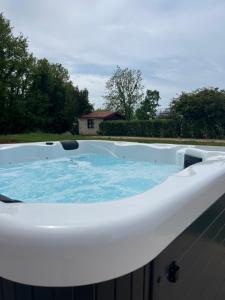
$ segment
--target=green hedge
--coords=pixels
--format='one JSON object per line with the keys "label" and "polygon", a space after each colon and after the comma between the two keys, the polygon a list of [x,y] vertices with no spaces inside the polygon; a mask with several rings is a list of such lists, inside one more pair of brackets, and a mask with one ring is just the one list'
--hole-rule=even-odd
{"label": "green hedge", "polygon": [[196,138],[225,138],[225,126],[222,124],[210,124],[202,120],[182,120],[182,122],[178,120],[172,119],[153,119],[155,120],[143,121],[138,120],[130,121],[105,121],[100,124],[100,129],[99,134],[103,135],[112,136],[129,136],[152,137],[173,137]]}
{"label": "green hedge", "polygon": [[156,120],[142,121],[138,120],[130,121],[105,121],[100,124],[100,129],[99,134],[103,135],[114,136],[131,136],[154,137],[177,137],[178,135],[177,121],[169,119],[154,119]]}
{"label": "green hedge", "polygon": [[217,124],[216,122],[213,124],[209,124],[208,122],[201,120],[194,120],[190,121],[184,120],[181,125],[181,137],[190,138],[210,138],[208,139],[224,138],[225,136],[225,125],[221,124]]}

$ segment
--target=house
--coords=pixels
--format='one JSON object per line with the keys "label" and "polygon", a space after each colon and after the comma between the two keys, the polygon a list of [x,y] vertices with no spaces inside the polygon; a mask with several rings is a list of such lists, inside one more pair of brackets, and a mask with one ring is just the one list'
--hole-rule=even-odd
{"label": "house", "polygon": [[95,111],[97,112],[92,112],[88,114],[82,116],[78,119],[79,125],[79,134],[86,135],[97,135],[99,130],[99,126],[101,122],[108,120],[120,120],[125,118],[118,112],[106,111]]}

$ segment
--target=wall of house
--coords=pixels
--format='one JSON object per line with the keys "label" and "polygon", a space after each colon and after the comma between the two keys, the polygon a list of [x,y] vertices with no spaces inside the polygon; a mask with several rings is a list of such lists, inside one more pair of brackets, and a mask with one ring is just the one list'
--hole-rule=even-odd
{"label": "wall of house", "polygon": [[88,128],[87,125],[87,119],[78,119],[79,125],[79,134],[84,135],[97,135],[97,132],[99,131],[99,127],[100,123],[104,120],[102,119],[94,119],[95,127],[96,128]]}

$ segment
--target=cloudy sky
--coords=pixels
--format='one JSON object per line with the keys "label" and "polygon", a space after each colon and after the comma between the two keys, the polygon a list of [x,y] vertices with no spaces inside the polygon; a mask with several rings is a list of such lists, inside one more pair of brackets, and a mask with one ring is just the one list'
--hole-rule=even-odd
{"label": "cloudy sky", "polygon": [[225,88],[225,0],[67,0],[63,1],[55,0],[0,0],[0,7],[5,16],[10,19],[15,28],[15,32],[21,32],[28,37],[30,49],[38,57],[46,57],[52,62],[59,62],[69,69],[72,80],[82,88],[87,87],[90,93],[90,100],[94,103],[96,108],[102,106],[105,82],[117,65],[124,67],[140,69],[143,74],[145,87],[151,89],[159,89],[161,96],[161,106],[166,107],[172,98],[183,90],[188,91],[205,86],[216,86],[220,88]]}

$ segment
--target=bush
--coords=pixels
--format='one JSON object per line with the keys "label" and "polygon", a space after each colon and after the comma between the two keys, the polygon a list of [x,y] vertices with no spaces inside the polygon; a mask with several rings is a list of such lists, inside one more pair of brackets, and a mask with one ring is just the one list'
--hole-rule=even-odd
{"label": "bush", "polygon": [[180,121],[180,136],[190,138],[225,138],[225,90],[220,90],[217,88],[204,88],[188,93],[184,92],[176,98],[174,98],[170,106],[170,112],[173,118],[178,118]]}
{"label": "bush", "polygon": [[117,121],[105,121],[100,124],[100,129],[98,133],[102,135],[115,136],[129,136],[152,137],[166,137],[171,138],[175,137],[192,138],[198,138],[202,139],[207,138],[223,138],[225,135],[225,128],[223,124],[215,124],[214,126],[202,120],[187,120],[183,119],[182,121],[178,119],[156,119],[152,120]]}
{"label": "bush", "polygon": [[128,121],[105,121],[100,124],[100,129],[99,134],[103,135],[114,136],[131,136],[154,137],[177,137],[178,135],[177,121],[170,119],[156,119],[144,121],[140,120]]}
{"label": "bush", "polygon": [[180,136],[186,138],[198,138],[202,139],[207,138],[211,139],[220,138],[224,138],[225,134],[225,128],[223,125],[219,124],[210,124],[205,121],[199,120],[183,120],[180,124]]}

